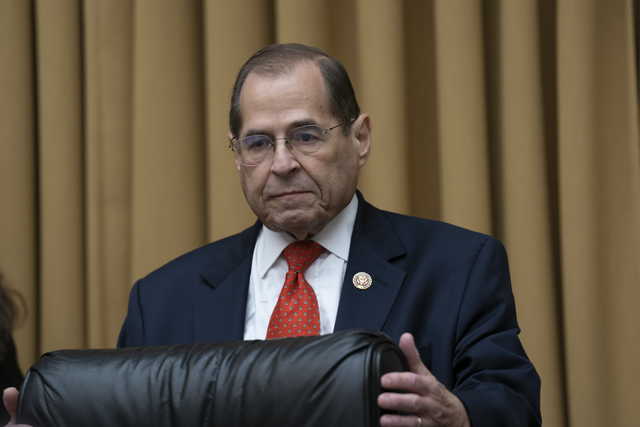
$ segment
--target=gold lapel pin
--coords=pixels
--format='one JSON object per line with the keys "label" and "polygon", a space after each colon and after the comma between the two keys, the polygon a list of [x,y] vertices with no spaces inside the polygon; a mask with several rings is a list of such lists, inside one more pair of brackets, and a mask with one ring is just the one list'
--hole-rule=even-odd
{"label": "gold lapel pin", "polygon": [[358,289],[365,290],[371,287],[372,283],[372,277],[368,273],[364,272],[359,272],[353,275],[352,281],[353,285]]}

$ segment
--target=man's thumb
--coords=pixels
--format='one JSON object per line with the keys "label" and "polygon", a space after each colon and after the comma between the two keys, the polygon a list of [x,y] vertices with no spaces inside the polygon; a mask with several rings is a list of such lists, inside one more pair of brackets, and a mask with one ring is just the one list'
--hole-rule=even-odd
{"label": "man's thumb", "polygon": [[17,389],[13,387],[4,390],[3,395],[3,402],[5,407],[11,418],[10,424],[15,424],[16,420],[16,416],[18,399],[19,393]]}

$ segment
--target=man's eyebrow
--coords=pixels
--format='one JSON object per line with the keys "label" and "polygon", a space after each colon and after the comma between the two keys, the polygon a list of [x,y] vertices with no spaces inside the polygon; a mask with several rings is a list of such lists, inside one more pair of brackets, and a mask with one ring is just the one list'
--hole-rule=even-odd
{"label": "man's eyebrow", "polygon": [[287,128],[291,129],[303,126],[311,125],[315,125],[319,124],[315,120],[311,119],[303,119],[292,122]]}
{"label": "man's eyebrow", "polygon": [[[297,120],[291,123],[287,126],[287,130],[293,129],[298,127],[310,125],[318,125],[318,122],[316,120],[309,118]],[[260,135],[264,135],[273,136],[273,133],[271,131],[262,129],[248,129],[244,135],[246,136],[259,134]]]}
{"label": "man's eyebrow", "polygon": [[244,134],[244,136],[255,135],[267,135],[271,136],[271,133],[267,131],[263,130],[255,129],[248,129]]}

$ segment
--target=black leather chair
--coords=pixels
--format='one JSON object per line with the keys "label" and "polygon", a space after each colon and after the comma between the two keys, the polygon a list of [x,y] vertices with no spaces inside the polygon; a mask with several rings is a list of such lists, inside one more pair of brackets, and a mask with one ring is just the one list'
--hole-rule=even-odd
{"label": "black leather chair", "polygon": [[21,390],[18,412],[18,421],[41,427],[115,427],[212,426],[221,427],[244,426],[278,426],[365,427],[378,426],[381,413],[375,401],[380,392],[380,376],[388,372],[406,370],[406,362],[398,347],[382,334],[363,331],[347,331],[322,336],[262,341],[185,345],[166,347],[145,347],[114,350],[66,350],[47,353],[29,370]]}

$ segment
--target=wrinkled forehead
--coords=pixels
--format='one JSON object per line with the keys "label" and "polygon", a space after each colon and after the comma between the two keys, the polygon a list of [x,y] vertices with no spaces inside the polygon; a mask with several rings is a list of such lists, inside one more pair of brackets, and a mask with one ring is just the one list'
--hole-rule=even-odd
{"label": "wrinkled forehead", "polygon": [[289,126],[290,123],[301,121],[315,121],[319,123],[331,119],[328,94],[323,77],[319,69],[314,63],[306,62],[297,65],[284,73],[264,73],[253,71],[248,75],[242,89],[239,102],[242,119],[242,126],[241,133],[245,133],[249,129],[261,129],[270,130]]}

